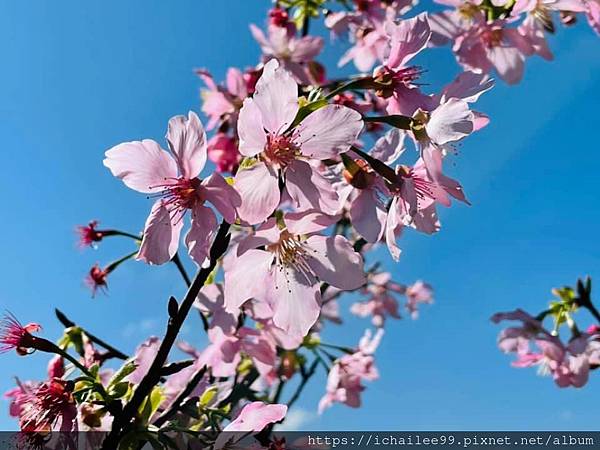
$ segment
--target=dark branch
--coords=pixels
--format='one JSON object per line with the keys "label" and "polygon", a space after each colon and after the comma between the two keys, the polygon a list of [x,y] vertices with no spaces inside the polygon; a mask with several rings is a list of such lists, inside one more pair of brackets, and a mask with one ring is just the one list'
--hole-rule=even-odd
{"label": "dark branch", "polygon": [[55,314],[58,319],[66,328],[75,327],[80,328],[91,341],[96,344],[104,348],[109,352],[105,357],[113,357],[124,360],[127,360],[129,357],[125,354],[96,336],[92,334],[84,328],[78,325],[72,321],[63,313],[58,309],[55,309]]}

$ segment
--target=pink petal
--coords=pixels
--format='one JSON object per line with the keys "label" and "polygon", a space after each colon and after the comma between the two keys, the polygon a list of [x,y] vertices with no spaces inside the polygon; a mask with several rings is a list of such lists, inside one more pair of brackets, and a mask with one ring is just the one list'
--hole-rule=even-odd
{"label": "pink petal", "polygon": [[183,177],[189,179],[197,177],[204,168],[207,158],[206,134],[198,116],[194,112],[190,111],[187,118],[181,115],[173,117],[169,121],[167,135],[167,140],[171,151],[177,163],[180,172]]}
{"label": "pink petal", "polygon": [[398,69],[404,67],[409,60],[426,47],[431,35],[431,33],[426,12],[414,17],[414,18],[403,20],[397,25],[393,25],[387,30],[391,37],[391,48],[386,65],[393,69]]}
{"label": "pink petal", "polygon": [[395,196],[390,206],[387,217],[385,236],[388,249],[392,257],[396,261],[398,261],[401,253],[401,251],[396,242],[396,235],[400,233],[402,225],[399,219],[398,203],[399,199]]}
{"label": "pink petal", "polygon": [[312,36],[305,36],[292,42],[291,57],[292,61],[300,63],[308,62],[314,60],[322,50],[324,43],[322,37]]}
{"label": "pink petal", "polygon": [[128,381],[134,384],[138,384],[144,377],[147,373],[159,349],[161,342],[159,338],[155,337],[151,337],[140,345],[136,350],[134,357],[134,361],[137,366],[134,372],[127,376]]}
{"label": "pink petal", "polygon": [[261,112],[254,100],[250,98],[246,98],[240,111],[237,129],[240,138],[239,145],[239,150],[242,155],[247,156],[254,156],[263,151],[267,141],[267,137],[264,129]]}
{"label": "pink petal", "polygon": [[261,250],[252,249],[247,251],[235,259],[232,265],[226,270],[224,275],[225,299],[225,306],[226,310],[233,313],[237,312],[242,304],[253,297],[259,296],[263,293],[267,286],[265,283],[274,258],[272,253]]}
{"label": "pink petal", "polygon": [[286,177],[286,188],[296,208],[300,210],[307,210],[312,209],[321,211],[326,214],[335,214],[339,208],[339,200],[337,194],[331,185],[319,172],[306,162],[298,160],[296,160],[288,166],[285,173]]}
{"label": "pink petal", "polygon": [[334,216],[326,215],[318,211],[311,210],[307,211],[293,213],[289,212],[285,215],[284,219],[287,230],[294,235],[301,235],[313,233],[327,228],[337,222],[340,216]]}
{"label": "pink petal", "polygon": [[238,244],[237,251],[237,256],[241,255],[250,249],[253,249],[277,243],[279,241],[281,232],[280,231],[275,218],[271,217],[258,228],[254,233],[249,235]]}
{"label": "pink petal", "polygon": [[404,152],[405,150],[404,140],[407,134],[402,130],[394,128],[378,139],[373,146],[370,152],[370,155],[389,165],[396,161]]}
{"label": "pink petal", "polygon": [[263,53],[267,54],[271,54],[273,50],[269,41],[262,30],[255,25],[251,23],[249,26],[251,33],[260,46]]}
{"label": "pink petal", "polygon": [[278,207],[280,200],[280,195],[277,175],[272,169],[262,162],[258,162],[251,167],[242,169],[237,172],[234,185],[241,197],[241,204],[238,209],[238,213],[241,219],[247,223],[253,225],[264,221]]}
{"label": "pink petal", "polygon": [[363,124],[361,114],[350,108],[340,105],[328,105],[317,110],[304,119],[297,128],[297,135],[296,142],[300,145],[300,149],[303,155],[319,159],[335,158],[341,153],[346,152],[355,141],[362,130]]}
{"label": "pink petal", "polygon": [[505,46],[494,46],[488,50],[488,56],[491,63],[502,79],[509,84],[517,84],[522,78],[524,70],[524,57],[520,51],[517,48]]}
{"label": "pink petal", "polygon": [[320,309],[320,295],[319,288],[312,279],[290,267],[280,270],[276,267],[271,270],[271,278],[268,282],[270,286],[270,297],[268,301],[272,304],[275,311],[273,318],[273,323],[291,336],[300,337],[306,336],[319,317]]}
{"label": "pink petal", "polygon": [[211,313],[211,319],[210,328],[219,327],[225,335],[229,335],[235,332],[237,324],[237,316],[226,311],[224,305],[224,294],[222,284],[211,283],[202,287],[195,301],[194,306],[205,312]]}
{"label": "pink petal", "polygon": [[239,69],[235,68],[229,68],[227,72],[226,79],[226,83],[227,89],[230,93],[236,97],[241,98],[245,98],[247,95],[247,89],[245,80],[242,73]]}
{"label": "pink petal", "polygon": [[153,140],[145,140],[124,143],[116,146],[107,151],[103,163],[111,172],[114,176],[119,178],[130,188],[143,193],[150,193],[161,191],[166,180],[177,177],[177,166],[172,157]]}
{"label": "pink petal", "polygon": [[259,432],[269,424],[278,422],[284,418],[287,412],[287,406],[279,404],[268,404],[258,401],[246,405],[235,419],[222,430],[226,432],[237,431],[250,431]]}
{"label": "pink petal", "polygon": [[241,198],[238,192],[218,173],[214,173],[202,182],[202,192],[207,201],[213,204],[227,222],[231,224],[235,222],[236,216],[236,210],[241,204]]}
{"label": "pink petal", "polygon": [[480,74],[470,71],[465,71],[458,75],[453,82],[446,86],[442,92],[444,99],[455,98],[462,99],[469,103],[477,101],[480,96],[492,88],[494,84],[493,80],[486,74]]}
{"label": "pink petal", "polygon": [[183,225],[183,221],[181,217],[172,217],[173,213],[166,207],[161,199],[154,203],[145,225],[142,242],[136,259],[143,261],[149,264],[162,264],[171,260],[176,253],[178,248],[181,229]]}
{"label": "pink petal", "polygon": [[217,220],[213,211],[209,208],[205,206],[195,206],[192,210],[191,227],[186,236],[185,241],[188,248],[189,255],[198,265],[202,265],[208,257],[212,238],[217,226]]}
{"label": "pink petal", "polygon": [[485,114],[477,111],[473,111],[474,120],[473,125],[473,131],[479,131],[490,123],[490,117]]}
{"label": "pink petal", "polygon": [[256,86],[256,90],[253,98],[254,102],[261,113],[263,125],[266,130],[272,133],[279,134],[284,132],[292,123],[296,115],[298,108],[298,85],[294,80],[290,73],[279,67],[277,60],[273,59],[264,66],[263,73]]}
{"label": "pink petal", "polygon": [[357,232],[368,242],[378,242],[383,233],[387,212],[385,205],[382,205],[376,192],[371,189],[358,190],[360,191],[352,203],[350,210],[350,215],[352,224]]}
{"label": "pink petal", "polygon": [[314,235],[307,239],[306,244],[310,249],[308,253],[310,257],[308,264],[320,280],[327,282],[333,286],[345,290],[351,290],[356,289],[362,286],[366,283],[366,279],[363,268],[363,260],[360,254],[354,251],[349,241],[342,236],[329,237],[318,235]]}
{"label": "pink petal", "polygon": [[457,141],[473,132],[473,114],[470,110],[467,103],[462,100],[453,98],[442,104],[431,113],[430,119],[426,126],[426,130],[428,135],[435,144],[441,145],[450,142]]}

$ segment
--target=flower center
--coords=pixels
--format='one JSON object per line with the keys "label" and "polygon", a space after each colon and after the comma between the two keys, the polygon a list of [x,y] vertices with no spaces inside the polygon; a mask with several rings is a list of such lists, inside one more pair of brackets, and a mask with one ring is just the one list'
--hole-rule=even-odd
{"label": "flower center", "polygon": [[178,177],[180,178],[165,179],[165,183],[159,185],[151,186],[151,188],[159,188],[162,190],[153,196],[163,198],[163,205],[168,209],[171,214],[171,220],[177,221],[181,220],[186,210],[194,207],[199,202],[203,202],[200,192],[201,180],[197,178],[189,179]]}
{"label": "flower center", "polygon": [[314,283],[317,279],[308,262],[310,258],[309,251],[306,247],[300,240],[298,236],[293,235],[286,230],[283,230],[277,243],[267,246],[267,250],[275,254],[277,270],[283,273],[288,283],[288,291],[289,289],[289,269],[293,270],[303,275],[308,282]]}
{"label": "flower center", "polygon": [[502,42],[503,33],[501,28],[490,28],[485,30],[481,33],[480,37],[483,43],[489,48],[500,46]]}
{"label": "flower center", "polygon": [[411,66],[395,70],[383,65],[377,72],[373,80],[379,85],[375,92],[379,97],[388,98],[392,96],[395,88],[412,85],[420,76],[424,72],[419,66]]}
{"label": "flower center", "polygon": [[269,134],[267,137],[267,142],[264,149],[263,155],[264,159],[272,165],[281,168],[285,167],[288,165],[300,155],[300,150],[297,144],[294,143],[291,137],[283,135],[273,135]]}
{"label": "flower center", "polygon": [[35,431],[44,430],[53,426],[56,422],[61,414],[69,407],[75,405],[72,396],[73,386],[72,382],[55,379],[48,382],[44,383],[32,394],[30,399],[25,406],[25,410],[21,418],[21,427],[23,431]]}

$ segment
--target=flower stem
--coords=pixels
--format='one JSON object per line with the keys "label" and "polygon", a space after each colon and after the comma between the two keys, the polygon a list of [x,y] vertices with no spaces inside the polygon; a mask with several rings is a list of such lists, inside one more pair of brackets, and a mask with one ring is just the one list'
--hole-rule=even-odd
{"label": "flower stem", "polygon": [[209,266],[199,270],[193,280],[175,316],[169,318],[166,331],[158,351],[148,371],[135,390],[129,402],[125,404],[121,413],[114,418],[112,428],[101,447],[106,450],[117,448],[122,434],[127,432],[132,420],[146,397],[150,394],[152,390],[160,381],[162,369],[172,348],[184,322],[200,290],[216,265],[218,260],[225,252],[229,244],[229,232],[230,224],[224,221],[221,225],[210,251],[210,261]]}

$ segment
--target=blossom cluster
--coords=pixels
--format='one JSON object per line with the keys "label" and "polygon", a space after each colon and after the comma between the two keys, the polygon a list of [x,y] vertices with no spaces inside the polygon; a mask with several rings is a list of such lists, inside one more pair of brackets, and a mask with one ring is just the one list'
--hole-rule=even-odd
{"label": "blossom cluster", "polygon": [[[568,287],[553,290],[556,298],[548,308],[535,317],[520,309],[514,311],[497,313],[490,319],[495,323],[506,321],[516,321],[520,325],[503,329],[498,336],[498,346],[504,353],[514,353],[517,359],[511,364],[517,368],[537,367],[539,375],[551,375],[556,385],[562,388],[571,387],[582,388],[588,381],[590,372],[600,367],[600,326],[595,323],[587,327],[586,331],[580,331],[576,323],[574,315],[580,307],[586,309],[593,315],[595,321],[600,322],[600,315],[591,301],[591,282],[588,277],[587,282],[578,281],[576,290]],[[543,322],[546,318],[553,319],[554,327],[551,331],[544,327]],[[560,332],[561,328],[566,328],[570,331],[568,340],[561,339]]]}
{"label": "blossom cluster", "polygon": [[[6,394],[11,400],[11,414],[19,419],[22,430],[40,432],[52,430],[109,430],[105,449],[127,436],[139,443],[149,440],[164,444],[164,429],[213,432],[215,441],[219,432],[260,431],[282,421],[318,368],[325,368],[328,383],[318,409],[322,411],[336,403],[359,407],[365,382],[379,378],[374,356],[390,318],[400,319],[401,298],[408,315],[417,319],[420,304],[432,303],[434,289],[424,281],[400,285],[370,257],[381,246],[398,262],[402,253],[398,240],[409,228],[429,236],[442,230],[437,209],[468,201],[462,185],[447,174],[448,160],[457,160],[455,148],[462,140],[484,128],[491,119],[473,108],[479,97],[494,86],[488,74],[493,66],[505,81],[516,82],[524,47],[514,54],[504,42],[535,40],[536,52],[543,52],[539,34],[509,27],[520,13],[530,27],[546,8],[568,11],[561,3],[519,4],[453,3],[458,12],[411,15],[412,2],[371,0],[340,2],[347,11],[322,10],[324,0],[304,2],[280,1],[269,12],[265,29],[252,24],[250,30],[261,51],[261,62],[248,69],[230,68],[222,84],[203,68],[195,71],[203,82],[201,111],[206,117],[206,126],[194,111],[169,119],[164,145],[149,138],[121,143],[106,151],[103,165],[127,187],[154,200],[140,236],[114,229],[100,229],[97,220],[78,228],[81,246],[98,247],[106,238],[118,236],[132,240],[134,251],[105,266],[93,265],[86,280],[94,294],[108,289],[110,274],[130,258],[149,265],[175,264],[188,288],[185,298],[168,300],[168,328],[164,338],[148,337],[131,358],[58,313],[66,331],[56,346],[31,334],[41,331],[37,324],[22,326],[11,316],[2,324],[1,348],[25,355],[37,350],[53,353],[46,382],[22,381]],[[597,334],[580,334],[580,343],[565,346],[536,320],[520,312],[495,318],[522,320],[523,326],[503,333],[501,348],[518,353],[518,365],[548,365],[560,385],[582,385],[596,357]],[[437,91],[429,92],[420,84],[426,69],[413,63],[418,54],[441,42],[441,18],[453,22],[454,51],[465,70]],[[326,40],[309,34],[308,23],[322,12],[334,38],[349,34],[352,45],[339,63],[353,62],[362,74],[344,79],[332,79],[318,59]],[[340,306],[347,292],[354,292],[350,313],[369,319],[376,333],[368,329],[356,347],[325,343],[322,329],[343,322]],[[197,313],[209,340],[202,350],[176,338],[191,309]],[[190,278],[181,259],[182,245],[198,270]],[[174,345],[191,358],[170,363],[167,359]],[[597,2],[582,3],[592,23],[597,19]],[[115,358],[125,361],[116,371],[107,363]],[[298,381],[294,392],[283,390],[292,379]],[[541,349],[537,354],[528,349],[531,341]]]}

